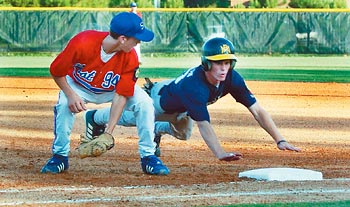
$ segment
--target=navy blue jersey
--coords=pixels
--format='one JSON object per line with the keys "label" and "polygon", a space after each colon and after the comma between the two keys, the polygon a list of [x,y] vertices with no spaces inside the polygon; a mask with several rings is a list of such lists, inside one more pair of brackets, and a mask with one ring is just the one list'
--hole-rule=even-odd
{"label": "navy blue jersey", "polygon": [[188,115],[195,121],[202,121],[206,120],[210,123],[210,118],[207,105],[214,103],[220,98],[230,93],[235,100],[248,108],[256,102],[254,95],[250,92],[246,85],[244,80],[239,73],[234,70],[229,70],[226,79],[217,87],[211,84],[206,80],[205,73],[201,65],[197,67],[189,69],[169,84],[165,86],[160,92],[161,97],[160,100],[160,105],[166,113],[185,112],[187,111]]}

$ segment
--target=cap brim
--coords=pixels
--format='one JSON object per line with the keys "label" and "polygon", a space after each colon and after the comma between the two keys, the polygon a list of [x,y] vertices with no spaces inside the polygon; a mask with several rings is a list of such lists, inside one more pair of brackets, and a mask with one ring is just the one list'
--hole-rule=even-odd
{"label": "cap brim", "polygon": [[225,60],[228,59],[237,60],[237,57],[233,54],[218,54],[220,55],[206,56],[206,59],[213,61]]}
{"label": "cap brim", "polygon": [[154,33],[151,31],[145,28],[144,28],[141,33],[138,33],[134,35],[134,39],[135,38],[141,41],[148,42],[152,40],[153,40],[154,36]]}

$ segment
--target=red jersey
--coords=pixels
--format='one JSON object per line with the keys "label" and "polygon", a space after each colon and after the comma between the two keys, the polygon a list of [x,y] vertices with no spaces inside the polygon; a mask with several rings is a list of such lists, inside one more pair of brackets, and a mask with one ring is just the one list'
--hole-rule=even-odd
{"label": "red jersey", "polygon": [[88,30],[78,34],[71,39],[64,50],[57,56],[50,66],[50,73],[54,76],[64,76],[68,75],[79,84],[94,93],[98,93],[109,92],[115,90],[119,94],[125,96],[132,96],[134,92],[134,86],[137,79],[136,75],[139,67],[138,58],[134,49],[127,53],[122,51],[118,52],[110,59],[106,62],[101,61],[101,56],[102,42],[109,33],[107,32]]}

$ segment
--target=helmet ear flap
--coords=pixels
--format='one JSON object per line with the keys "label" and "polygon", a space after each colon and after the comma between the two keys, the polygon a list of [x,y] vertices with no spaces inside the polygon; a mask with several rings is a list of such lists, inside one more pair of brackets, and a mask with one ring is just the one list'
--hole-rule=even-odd
{"label": "helmet ear flap", "polygon": [[237,60],[231,60],[231,69],[233,70],[235,67]]}
{"label": "helmet ear flap", "polygon": [[202,56],[201,58],[204,71],[210,71],[211,67],[211,65],[210,61],[207,60],[205,56]]}

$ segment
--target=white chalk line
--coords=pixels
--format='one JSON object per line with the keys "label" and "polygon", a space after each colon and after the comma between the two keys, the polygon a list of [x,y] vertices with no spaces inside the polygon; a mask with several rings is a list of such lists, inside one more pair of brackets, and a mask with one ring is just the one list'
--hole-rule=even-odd
{"label": "white chalk line", "polygon": [[[133,189],[148,188],[152,188],[155,186],[134,186],[114,187],[93,187],[95,186],[87,187],[77,187],[73,186],[69,187],[56,187],[58,186],[50,187],[43,187],[28,189],[14,189],[16,188],[10,189],[0,189],[0,193],[19,193],[34,192],[53,191],[89,191],[104,190],[104,191],[116,189]],[[328,179],[318,180],[318,182],[325,181],[350,181],[350,178],[335,178],[333,179]],[[229,184],[234,184],[238,182],[236,182],[229,182]],[[193,184],[196,185],[198,184]],[[172,186],[167,186],[170,187]]]}
{"label": "white chalk line", "polygon": [[[141,202],[143,201],[156,200],[179,199],[209,198],[227,197],[240,196],[256,196],[279,195],[289,195],[293,194],[297,195],[310,194],[324,194],[343,193],[350,194],[350,189],[328,189],[320,188],[322,189],[308,190],[295,190],[273,191],[259,191],[243,192],[211,193],[206,193],[202,194],[198,193],[189,195],[174,195],[152,196],[144,196],[140,195],[130,196],[118,196],[111,198],[96,198],[74,199],[57,199],[46,201],[28,201],[4,202],[0,202],[0,206],[12,206],[26,204],[26,205],[41,204],[45,204],[72,203],[77,204],[81,203],[104,202],[115,202],[124,200]],[[31,189],[10,189],[0,190],[0,193],[20,193],[37,192],[52,191],[50,190],[59,191],[85,191],[83,192],[101,190],[126,189],[150,188],[153,186],[128,186],[126,187],[65,187],[61,188],[57,187],[47,187]],[[349,181],[350,178],[343,179],[330,179],[328,180]]]}
{"label": "white chalk line", "polygon": [[323,189],[318,190],[299,190],[277,191],[267,191],[259,192],[261,191],[245,192],[219,193],[213,193],[190,195],[163,196],[138,196],[134,197],[130,196],[126,196],[118,198],[98,198],[76,199],[59,199],[47,201],[38,201],[16,202],[0,203],[0,206],[9,206],[25,204],[29,205],[36,204],[44,204],[73,203],[77,204],[81,203],[102,202],[113,202],[125,200],[132,201],[138,201],[161,200],[179,198],[183,199],[204,198],[232,197],[233,196],[254,196],[261,195],[259,196],[270,195],[280,195],[299,194],[297,195],[304,194],[315,194],[315,193],[319,194],[340,193],[350,193],[350,189],[335,189],[331,190]]}

